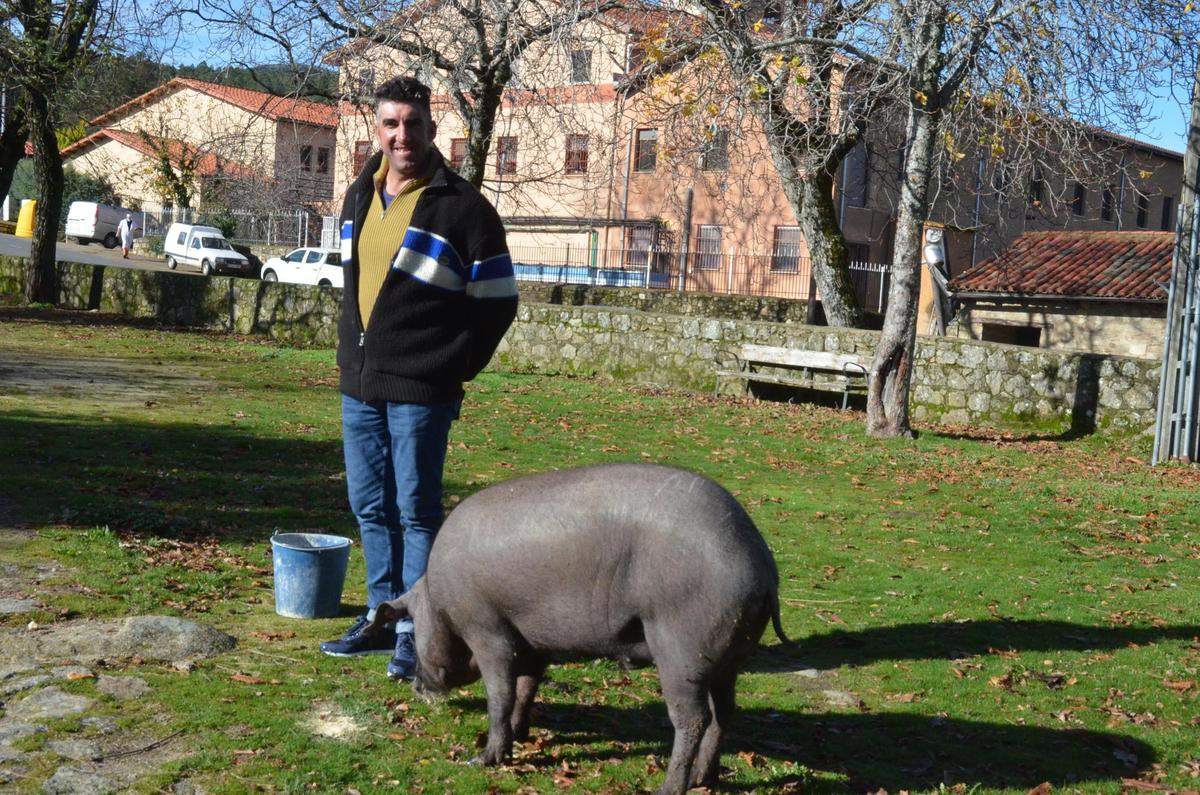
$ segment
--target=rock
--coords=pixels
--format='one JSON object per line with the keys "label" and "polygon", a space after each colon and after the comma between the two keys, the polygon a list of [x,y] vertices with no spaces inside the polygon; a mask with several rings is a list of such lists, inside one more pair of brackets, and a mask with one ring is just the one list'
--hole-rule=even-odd
{"label": "rock", "polygon": [[9,660],[77,661],[122,660],[137,657],[170,662],[217,655],[233,648],[237,641],[228,634],[190,620],[165,616],[137,616],[115,621],[97,621],[83,620],[58,623],[36,631],[0,630],[0,655]]}
{"label": "rock", "polygon": [[91,716],[81,719],[81,725],[85,727],[93,729],[100,734],[110,734],[117,731],[119,727],[115,719],[107,716]]}
{"label": "rock", "polygon": [[48,687],[41,690],[36,691],[17,703],[9,705],[6,717],[20,719],[50,719],[64,717],[85,712],[95,701],[86,697],[67,693],[56,687]]}
{"label": "rock", "polygon": [[49,730],[46,725],[26,723],[6,718],[0,721],[0,744],[7,744],[14,740],[33,735],[45,733]]}
{"label": "rock", "polygon": [[0,614],[17,614],[33,612],[39,608],[37,603],[31,599],[27,599],[0,597]]}
{"label": "rock", "polygon": [[68,766],[59,768],[43,785],[41,791],[50,795],[102,795],[116,791],[116,786],[106,778],[96,773]]}
{"label": "rock", "polygon": [[136,677],[124,677],[100,676],[96,683],[97,690],[120,700],[125,700],[140,697],[150,692],[151,688],[143,679]]}
{"label": "rock", "polygon": [[99,747],[95,742],[77,739],[65,739],[61,740],[53,740],[46,743],[45,748],[62,757],[76,761],[90,761],[98,758],[100,754]]}
{"label": "rock", "polygon": [[4,683],[0,688],[0,696],[6,696],[39,686],[51,680],[50,675],[36,675],[18,679],[13,679]]}
{"label": "rock", "polygon": [[822,690],[822,695],[831,706],[838,707],[853,707],[857,705],[859,700],[854,694],[847,691],[832,689]]}

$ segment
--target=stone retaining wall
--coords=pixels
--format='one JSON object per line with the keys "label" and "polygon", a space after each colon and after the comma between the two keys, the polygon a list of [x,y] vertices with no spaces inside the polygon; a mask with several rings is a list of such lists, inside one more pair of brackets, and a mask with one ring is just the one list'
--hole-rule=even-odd
{"label": "stone retaining wall", "polygon": [[[804,303],[769,299],[684,295],[640,290],[521,284],[522,303],[517,320],[498,351],[494,366],[511,370],[600,376],[712,392],[717,369],[733,366],[732,352],[746,342],[855,354],[871,359],[879,332],[803,325]],[[1098,427],[1142,431],[1153,426],[1159,368],[1157,360],[1049,351],[953,338],[920,337],[912,386],[912,413],[915,421],[1035,427],[1050,432],[1086,432]],[[340,290],[231,278],[107,268],[100,309],[159,321],[265,335],[294,344],[327,346],[335,344]],[[93,267],[62,264],[64,306],[87,307]],[[24,260],[0,259],[0,294],[18,295],[24,278]],[[732,382],[722,390],[736,391],[742,386]]]}

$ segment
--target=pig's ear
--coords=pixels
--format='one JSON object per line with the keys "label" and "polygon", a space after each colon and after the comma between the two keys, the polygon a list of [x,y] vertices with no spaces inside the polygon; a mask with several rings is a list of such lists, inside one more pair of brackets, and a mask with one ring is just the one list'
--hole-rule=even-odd
{"label": "pig's ear", "polygon": [[395,623],[397,619],[409,616],[405,595],[394,600],[382,603],[376,607],[374,618],[363,631],[367,634],[373,634]]}

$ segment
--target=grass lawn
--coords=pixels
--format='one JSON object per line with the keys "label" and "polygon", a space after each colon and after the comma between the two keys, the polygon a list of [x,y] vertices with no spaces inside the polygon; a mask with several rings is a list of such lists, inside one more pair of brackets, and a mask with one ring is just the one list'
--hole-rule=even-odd
{"label": "grass lawn", "polygon": [[[642,460],[676,465],[710,475],[740,498],[771,545],[780,569],[783,624],[799,645],[782,648],[768,628],[766,646],[739,680],[739,717],[723,756],[725,792],[1026,792],[1047,782],[1056,793],[1200,790],[1200,471],[1180,466],[1148,467],[1149,439],[1062,439],[970,428],[925,427],[916,441],[867,440],[861,415],[808,406],[716,399],[607,382],[489,372],[470,385],[447,465],[447,503],[515,475],[604,461]],[[334,659],[317,653],[316,641],[336,636],[363,606],[362,563],[355,545],[341,619],[303,621],[274,614],[269,537],[274,529],[355,535],[342,473],[336,368],[332,351],[289,349],[249,340],[140,326],[93,314],[0,308],[0,365],[19,363],[0,383],[0,526],[34,529],[35,543],[0,542],[0,565],[56,561],[61,572],[46,582],[37,622],[164,612],[204,621],[238,637],[238,649],[183,672],[155,664],[130,665],[155,688],[151,698],[109,705],[119,720],[183,732],[189,753],[142,782],[147,793],[186,777],[210,791],[629,792],[657,787],[669,752],[670,729],[653,670],[626,673],[604,660],[553,666],[534,715],[534,736],[505,770],[467,766],[486,729],[482,685],[461,689],[443,704],[427,705],[382,675],[386,658]],[[10,630],[31,620],[25,615],[2,619]]]}

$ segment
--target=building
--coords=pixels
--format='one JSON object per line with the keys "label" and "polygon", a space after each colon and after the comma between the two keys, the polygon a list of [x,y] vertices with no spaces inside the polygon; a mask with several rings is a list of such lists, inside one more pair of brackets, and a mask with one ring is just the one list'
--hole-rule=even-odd
{"label": "building", "polygon": [[[88,122],[93,133],[63,149],[64,165],[108,179],[127,205],[170,205],[174,200],[169,183],[173,180],[190,181],[195,205],[207,196],[219,197],[224,205],[243,209],[308,206],[328,212],[333,193],[337,112],[333,106],[186,78],[176,78]],[[174,176],[164,179],[163,164],[167,163]]]}
{"label": "building", "polygon": [[1024,232],[1009,246],[951,281],[950,290],[958,311],[949,333],[962,337],[1041,348],[1154,358],[1161,357],[1166,309],[1175,241],[1175,233],[1163,231],[1060,231]]}

